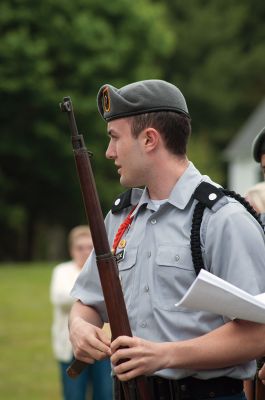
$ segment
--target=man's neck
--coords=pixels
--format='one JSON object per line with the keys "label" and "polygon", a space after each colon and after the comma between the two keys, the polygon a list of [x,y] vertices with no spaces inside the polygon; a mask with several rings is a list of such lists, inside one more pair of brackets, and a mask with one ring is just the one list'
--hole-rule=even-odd
{"label": "man's neck", "polygon": [[149,194],[150,198],[154,200],[159,200],[168,198],[173,188],[177,182],[189,166],[189,162],[187,158],[183,158],[185,159],[180,159],[165,163],[161,168],[158,167],[153,173],[151,178],[147,187]]}

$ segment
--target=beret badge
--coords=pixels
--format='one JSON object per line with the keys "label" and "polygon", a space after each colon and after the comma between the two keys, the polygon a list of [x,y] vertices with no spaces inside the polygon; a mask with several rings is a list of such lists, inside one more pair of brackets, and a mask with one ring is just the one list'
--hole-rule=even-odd
{"label": "beret badge", "polygon": [[103,90],[102,100],[103,104],[103,108],[104,112],[110,112],[110,98],[109,91],[108,87],[105,87]]}

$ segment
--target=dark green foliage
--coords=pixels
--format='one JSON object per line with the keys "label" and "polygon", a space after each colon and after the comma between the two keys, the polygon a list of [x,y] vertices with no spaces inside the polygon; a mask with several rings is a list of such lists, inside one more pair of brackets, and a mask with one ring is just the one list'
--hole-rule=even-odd
{"label": "dark green foliage", "polygon": [[180,87],[186,97],[193,121],[193,133],[189,155],[204,172],[224,182],[224,171],[221,158],[221,151],[228,143],[248,115],[263,97],[265,84],[264,30],[265,4],[259,0],[237,2],[226,0],[188,0],[184,2],[173,0],[116,0],[109,2],[91,0],[59,1],[2,0],[0,4],[0,107],[1,129],[0,152],[0,222],[2,229],[0,252],[0,259],[29,259],[37,253],[36,246],[39,225],[62,225],[67,229],[86,220],[72,154],[69,131],[66,116],[59,111],[58,104],[64,96],[70,95],[74,104],[79,131],[84,134],[87,147],[94,153],[93,166],[104,214],[117,194],[123,190],[119,185],[115,170],[104,156],[107,143],[106,128],[97,111],[95,98],[99,87],[107,82],[117,86],[141,79],[156,78],[166,79]]}
{"label": "dark green foliage", "polygon": [[58,104],[66,94],[72,97],[80,132],[84,134],[87,145],[95,154],[94,165],[104,212],[119,189],[114,171],[105,164],[104,155],[107,139],[105,128],[97,113],[95,97],[100,86],[108,81],[118,85],[151,76],[162,76],[162,65],[172,46],[173,36],[165,21],[163,7],[158,5],[153,7],[148,0],[134,2],[123,0],[108,3],[79,0],[72,2],[65,0],[52,1],[2,0],[0,7],[1,39],[0,43],[1,139],[0,152],[1,164],[0,168],[1,198],[0,221],[4,234],[1,241],[0,258],[31,259],[37,223],[63,224],[66,228],[85,221],[83,207],[72,154],[69,130],[65,115],[60,113]]}

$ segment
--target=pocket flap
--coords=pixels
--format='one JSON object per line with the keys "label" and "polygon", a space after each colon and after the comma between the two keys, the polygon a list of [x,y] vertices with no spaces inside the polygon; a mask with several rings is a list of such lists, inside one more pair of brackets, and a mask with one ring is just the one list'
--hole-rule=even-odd
{"label": "pocket flap", "polygon": [[189,270],[194,270],[191,253],[191,250],[189,246],[179,246],[163,245],[159,246],[156,258],[156,262],[159,266],[168,267],[174,267]]}

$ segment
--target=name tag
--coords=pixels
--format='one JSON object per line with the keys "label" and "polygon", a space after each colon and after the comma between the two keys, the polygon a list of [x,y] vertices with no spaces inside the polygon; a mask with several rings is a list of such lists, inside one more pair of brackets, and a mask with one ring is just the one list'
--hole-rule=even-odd
{"label": "name tag", "polygon": [[124,259],[125,255],[125,251],[124,249],[122,250],[118,253],[115,255],[116,261],[118,263]]}

